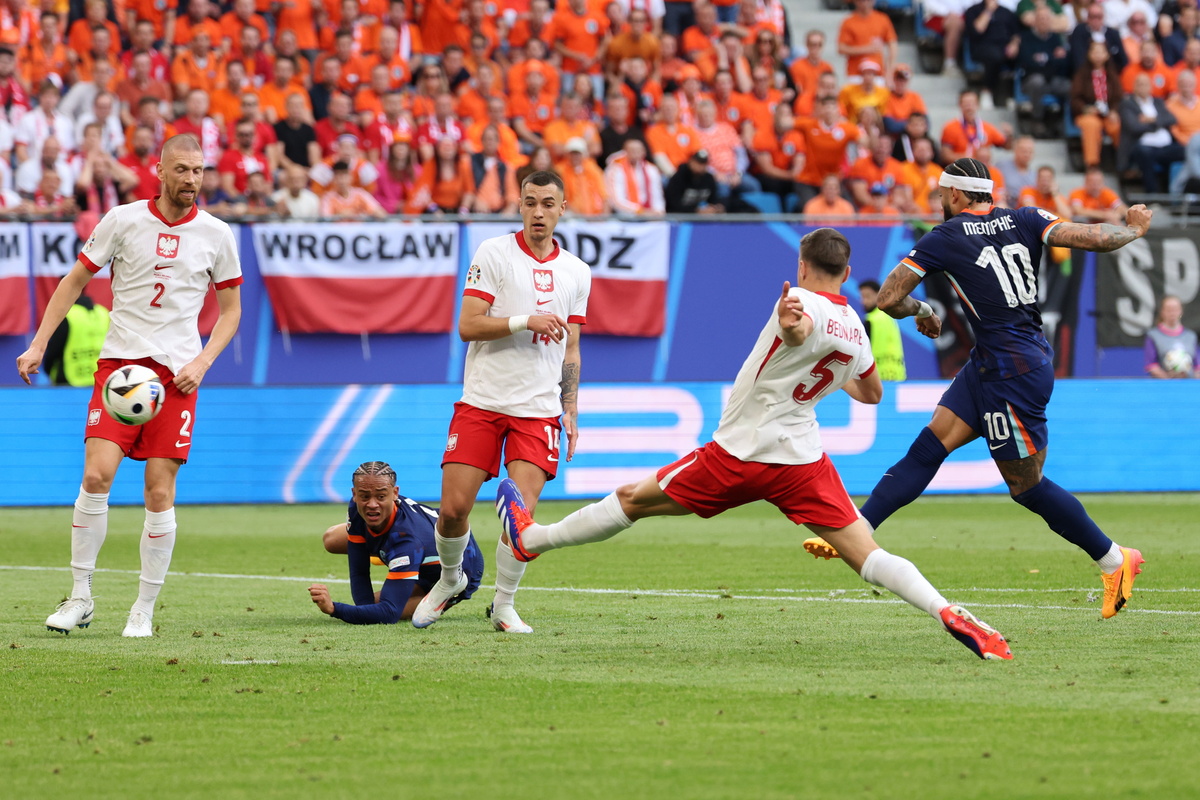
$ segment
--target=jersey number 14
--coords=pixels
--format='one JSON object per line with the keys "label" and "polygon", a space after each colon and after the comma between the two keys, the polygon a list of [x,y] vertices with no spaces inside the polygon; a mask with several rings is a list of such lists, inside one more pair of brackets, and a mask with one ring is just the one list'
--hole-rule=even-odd
{"label": "jersey number 14", "polygon": [[991,268],[994,272],[1010,308],[1035,303],[1037,298],[1037,287],[1036,276],[1030,252],[1023,243],[1013,243],[1003,246],[998,255],[996,246],[990,245],[982,250],[975,263],[982,268]]}

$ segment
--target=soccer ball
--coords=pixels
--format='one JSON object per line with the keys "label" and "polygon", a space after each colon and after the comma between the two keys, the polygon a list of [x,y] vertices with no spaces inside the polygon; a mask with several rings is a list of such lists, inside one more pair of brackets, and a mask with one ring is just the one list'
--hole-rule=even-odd
{"label": "soccer ball", "polygon": [[108,414],[119,422],[129,425],[141,425],[150,421],[161,411],[165,390],[157,374],[150,368],[140,365],[127,365],[114,370],[105,381],[102,391],[102,403]]}
{"label": "soccer ball", "polygon": [[1192,369],[1192,359],[1189,353],[1181,349],[1173,349],[1164,354],[1161,362],[1164,369],[1169,372],[1176,373],[1190,373]]}

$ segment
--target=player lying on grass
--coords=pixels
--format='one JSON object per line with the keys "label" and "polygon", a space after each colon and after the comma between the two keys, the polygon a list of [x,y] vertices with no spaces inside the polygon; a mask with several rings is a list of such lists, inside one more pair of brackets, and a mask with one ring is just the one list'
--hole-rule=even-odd
{"label": "player lying on grass", "polygon": [[[1153,213],[1140,204],[1127,209],[1125,225],[1071,223],[1039,208],[1006,209],[994,207],[989,167],[974,159],[961,158],[946,168],[941,179],[944,222],[923,238],[887,278],[878,296],[878,306],[894,318],[915,316],[918,331],[934,339],[940,334],[941,322],[928,305],[910,296],[929,272],[944,272],[957,290],[976,339],[970,357],[941,398],[931,420],[916,439],[903,459],[885,472],[860,511],[873,530],[923,493],[951,452],[983,436],[1014,501],[1042,517],[1052,530],[1084,551],[1100,568],[1104,589],[1101,617],[1113,618],[1131,597],[1133,582],[1144,561],[1139,550],[1118,545],[1101,530],[1074,496],[1042,474],[1048,446],[1047,407],[1054,384],[1053,349],[1043,334],[1035,267],[1041,263],[1043,244],[1109,253],[1145,235]],[[817,538],[803,543],[817,557],[837,557],[839,549]]]}
{"label": "player lying on grass", "polygon": [[982,659],[1013,658],[1004,637],[960,606],[950,604],[909,561],[880,549],[871,538],[871,530],[855,508],[828,456],[823,452],[815,410],[820,399],[842,388],[859,402],[877,404],[882,396],[882,387],[862,322],[839,291],[849,274],[850,245],[842,234],[824,227],[808,234],[801,241],[797,289],[786,282],[775,309],[740,371],[712,442],[637,483],[623,486],[607,497],[547,526],[534,523],[514,482],[501,482],[496,506],[516,558],[527,561],[548,550],[609,539],[644,517],[695,514],[707,518],[752,501],[767,500],[795,523],[804,525],[837,546],[848,563],[866,582],[884,587],[940,621],[950,633]]}
{"label": "player lying on grass", "polygon": [[[395,471],[385,462],[374,461],[361,464],[353,474],[353,498],[348,507],[348,522],[330,527],[323,536],[325,548],[331,553],[347,555],[353,605],[333,601],[325,584],[315,584],[309,587],[311,599],[323,613],[353,624],[391,624],[411,618],[414,609],[440,575],[441,570],[434,541],[434,525],[438,511],[399,495]],[[463,567],[468,580],[466,588],[450,600],[453,605],[471,597],[479,585],[485,567],[482,554],[472,537],[464,554]],[[369,569],[373,556],[389,568],[381,592],[374,592]]]}

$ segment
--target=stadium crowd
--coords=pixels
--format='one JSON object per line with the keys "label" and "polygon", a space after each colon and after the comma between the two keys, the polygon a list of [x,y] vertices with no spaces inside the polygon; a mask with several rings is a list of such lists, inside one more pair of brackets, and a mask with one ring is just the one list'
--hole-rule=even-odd
{"label": "stadium crowd", "polygon": [[[996,172],[999,204],[1044,203],[1051,208],[1115,214],[1122,205],[1100,174],[1068,200],[1028,164],[1032,144],[982,120],[989,101],[968,90],[960,98],[961,116],[932,139],[924,99],[909,88],[910,67],[896,62],[896,29],[871,0],[855,0],[835,43],[844,68],[832,66],[823,33],[812,31],[793,49],[780,0],[519,0],[234,0],[0,0],[0,214],[98,217],[119,202],[155,196],[155,159],[166,137],[193,133],[203,146],[206,171],[199,204],[224,217],[375,218],[398,214],[509,214],[515,211],[520,177],[550,167],[564,177],[569,210],[584,215],[755,212],[773,194],[780,208],[832,219],[852,215],[926,215],[937,212],[939,166],[966,154],[991,164],[993,148],[1013,149],[1013,159]],[[1088,96],[1076,113],[1091,166],[1098,166],[1101,136],[1121,136],[1121,157],[1157,180],[1200,128],[1194,82],[1180,76],[1200,69],[1196,0],[1170,0],[1140,44],[1131,40],[1138,15],[1154,10],[1143,0],[1116,0],[1062,7],[1054,0],[984,0],[933,0],[930,26],[945,33],[950,72],[963,34],[989,75],[1022,64],[1031,102],[1050,109],[1070,63],[1079,63],[1070,86]],[[1105,41],[1110,64],[1067,43]],[[1123,39],[1092,25],[1096,9],[1121,29]],[[1118,76],[1112,62],[1138,53]],[[1072,12],[1086,16],[1073,30],[1064,21]],[[1200,139],[1192,172],[1200,181]]]}

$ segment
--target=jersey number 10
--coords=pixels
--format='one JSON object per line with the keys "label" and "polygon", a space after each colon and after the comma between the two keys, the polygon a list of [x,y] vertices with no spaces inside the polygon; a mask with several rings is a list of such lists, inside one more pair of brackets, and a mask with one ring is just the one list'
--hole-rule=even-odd
{"label": "jersey number 10", "polygon": [[1037,298],[1037,287],[1036,276],[1030,253],[1027,247],[1021,243],[1014,243],[1003,246],[998,255],[996,246],[990,245],[983,249],[975,262],[977,266],[993,269],[1010,308],[1035,303]]}

